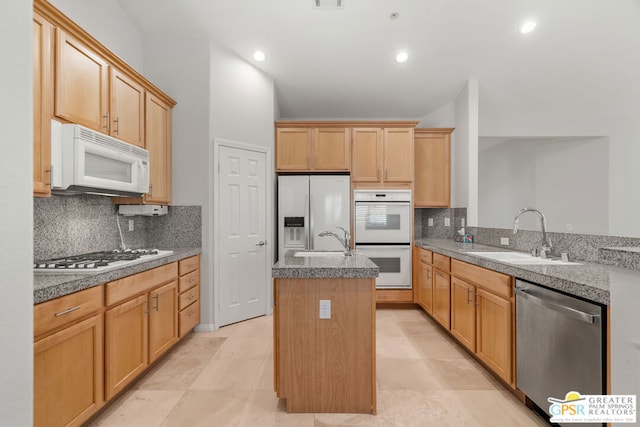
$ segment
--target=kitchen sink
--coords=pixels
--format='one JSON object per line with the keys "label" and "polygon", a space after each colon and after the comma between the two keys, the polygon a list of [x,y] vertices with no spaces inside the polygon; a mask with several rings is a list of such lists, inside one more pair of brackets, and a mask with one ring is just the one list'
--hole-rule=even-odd
{"label": "kitchen sink", "polygon": [[294,254],[294,257],[321,257],[332,256],[343,257],[345,256],[344,252],[340,251],[299,251]]}
{"label": "kitchen sink", "polygon": [[580,265],[580,263],[564,261],[560,259],[545,258],[533,257],[531,254],[519,252],[483,252],[480,251],[476,252],[465,252],[468,254],[510,264],[519,265]]}

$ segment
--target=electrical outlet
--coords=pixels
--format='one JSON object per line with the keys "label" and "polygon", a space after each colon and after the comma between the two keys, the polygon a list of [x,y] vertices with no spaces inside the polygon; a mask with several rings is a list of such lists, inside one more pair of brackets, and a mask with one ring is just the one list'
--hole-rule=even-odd
{"label": "electrical outlet", "polygon": [[449,225],[450,227],[450,219],[449,217],[445,217],[444,220],[444,226],[448,227]]}
{"label": "electrical outlet", "polygon": [[331,300],[319,300],[319,318],[322,319],[331,319]]}
{"label": "electrical outlet", "polygon": [[461,218],[461,227],[465,227],[465,222],[466,224],[465,218]]}
{"label": "electrical outlet", "polygon": [[500,244],[503,245],[509,245],[509,238],[507,237],[501,237],[500,240]]}
{"label": "electrical outlet", "polygon": [[568,232],[572,231],[572,224],[568,223],[565,226],[565,231],[569,231]]}
{"label": "electrical outlet", "polygon": [[130,231],[134,231],[134,221],[133,219],[129,219],[128,222],[128,230]]}
{"label": "electrical outlet", "polygon": [[428,226],[432,227],[434,223],[434,219],[432,218],[428,218]]}

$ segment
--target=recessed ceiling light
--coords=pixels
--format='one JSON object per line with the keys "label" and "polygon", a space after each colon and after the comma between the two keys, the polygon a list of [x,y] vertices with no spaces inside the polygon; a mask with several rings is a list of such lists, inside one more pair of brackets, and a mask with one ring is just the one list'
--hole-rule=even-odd
{"label": "recessed ceiling light", "polygon": [[261,62],[265,60],[266,58],[265,52],[258,50],[253,53],[253,57],[256,61]]}
{"label": "recessed ceiling light", "polygon": [[537,24],[536,23],[535,21],[528,21],[524,23],[523,23],[521,27],[520,26],[520,31],[522,34],[526,34],[529,33],[535,29]]}
{"label": "recessed ceiling light", "polygon": [[396,58],[395,58],[398,63],[402,63],[407,61],[408,57],[408,53],[403,51],[400,51],[396,56]]}

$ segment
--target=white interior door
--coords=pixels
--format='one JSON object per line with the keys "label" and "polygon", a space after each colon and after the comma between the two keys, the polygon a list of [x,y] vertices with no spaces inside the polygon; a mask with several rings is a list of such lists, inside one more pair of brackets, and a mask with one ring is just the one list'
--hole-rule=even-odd
{"label": "white interior door", "polygon": [[266,314],[266,299],[268,283],[266,266],[268,255],[266,248],[266,226],[267,216],[266,193],[266,153],[220,145],[219,150],[219,178],[218,182],[219,196],[219,256],[219,327]]}

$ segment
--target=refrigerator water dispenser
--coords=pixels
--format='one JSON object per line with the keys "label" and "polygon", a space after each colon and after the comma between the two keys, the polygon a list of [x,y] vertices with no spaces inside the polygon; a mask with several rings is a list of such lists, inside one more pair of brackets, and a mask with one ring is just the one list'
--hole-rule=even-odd
{"label": "refrigerator water dispenser", "polygon": [[284,217],[284,246],[288,249],[300,248],[305,249],[305,217]]}

